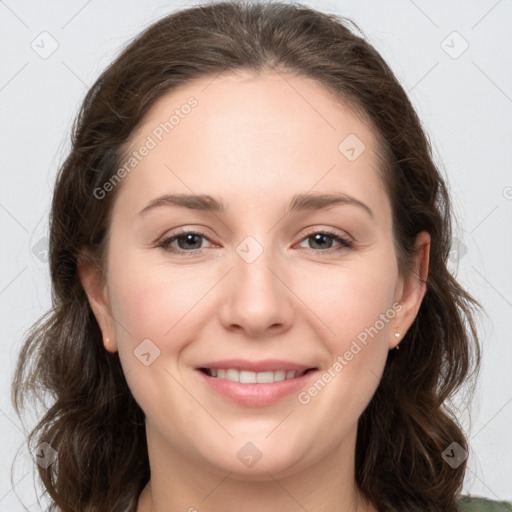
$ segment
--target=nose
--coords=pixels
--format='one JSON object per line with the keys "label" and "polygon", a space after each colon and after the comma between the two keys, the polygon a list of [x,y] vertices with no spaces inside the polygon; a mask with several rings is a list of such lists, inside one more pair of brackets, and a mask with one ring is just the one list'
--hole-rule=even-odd
{"label": "nose", "polygon": [[286,272],[282,268],[271,256],[271,251],[264,251],[255,261],[249,262],[236,255],[234,267],[224,281],[219,311],[220,321],[227,330],[239,330],[247,337],[256,338],[283,333],[291,327],[293,318],[293,299],[294,295],[287,282]]}

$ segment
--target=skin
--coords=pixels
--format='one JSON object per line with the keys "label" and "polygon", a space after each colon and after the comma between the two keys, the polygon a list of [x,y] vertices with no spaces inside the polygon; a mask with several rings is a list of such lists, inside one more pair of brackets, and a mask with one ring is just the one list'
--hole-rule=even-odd
{"label": "skin", "polygon": [[[131,391],[145,413],[151,478],[139,499],[138,512],[193,511],[347,511],[377,511],[358,491],[353,478],[357,422],[378,386],[388,352],[398,344],[414,320],[426,290],[416,275],[400,277],[393,244],[391,205],[377,171],[379,150],[373,131],[348,106],[341,104],[315,81],[274,71],[258,75],[242,72],[198,80],[159,99],[135,132],[130,148],[140,148],[155,128],[193,95],[199,103],[123,180],[113,208],[105,280],[92,265],[80,264],[80,278],[104,337],[106,350],[117,350]],[[233,404],[207,389],[194,370],[202,362],[228,358],[285,359],[327,371],[358,335],[398,303],[402,307],[309,404],[300,404],[295,393],[270,406],[252,408]],[[365,203],[373,211],[373,218],[362,208],[348,203],[316,211],[286,212],[291,196],[306,192],[345,193]],[[207,194],[222,198],[227,211],[214,213],[164,205],[139,214],[150,201],[164,193]],[[196,254],[176,254],[158,246],[158,241],[175,233],[178,227],[205,234],[186,245],[186,239],[171,244],[179,251],[202,247]],[[418,235],[415,260],[417,275],[427,278],[430,237],[424,231]],[[348,134],[356,134],[367,148],[351,162],[337,148]],[[161,353],[148,367],[133,355],[135,348],[148,337]],[[264,251],[250,264],[235,251],[248,235],[255,239]],[[248,441],[255,445],[263,457],[252,467],[245,467],[236,454]],[[355,243],[349,248],[328,237],[319,246],[311,235],[329,229]]]}

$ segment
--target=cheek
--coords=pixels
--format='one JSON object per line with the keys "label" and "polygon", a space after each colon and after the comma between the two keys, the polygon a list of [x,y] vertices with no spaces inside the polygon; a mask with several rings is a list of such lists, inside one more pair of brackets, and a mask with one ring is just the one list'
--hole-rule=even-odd
{"label": "cheek", "polygon": [[[359,409],[362,403],[368,400],[375,389],[387,355],[387,341],[391,327],[389,311],[393,302],[395,275],[392,260],[374,257],[349,260],[344,264],[319,264],[311,262],[281,272],[293,293],[280,290],[284,299],[294,305],[294,315],[291,319],[297,332],[302,329],[314,337],[319,352],[324,354],[323,366],[328,369],[341,357],[342,371],[333,370],[336,376],[325,395],[337,390],[331,399],[346,403],[355,400],[354,407]],[[216,298],[223,295],[220,289],[211,290],[219,278],[209,264],[167,265],[160,262],[152,264],[138,252],[116,250],[112,254],[124,254],[123,258],[111,258],[109,270],[109,293],[112,311],[115,321],[119,355],[132,392],[139,403],[161,392],[156,382],[163,377],[156,370],[165,368],[173,373],[177,370],[180,354],[190,341],[204,336],[203,329],[215,323]],[[156,358],[149,370],[137,356],[141,356],[139,348],[143,342],[148,359]],[[359,387],[359,392],[348,396],[354,384]],[[388,322],[380,320],[384,314]],[[221,277],[224,270],[218,269]]]}
{"label": "cheek", "polygon": [[[326,387],[325,397],[330,397],[322,403],[339,403],[361,413],[375,391],[384,367],[388,352],[388,343],[393,328],[395,316],[399,310],[393,301],[396,279],[392,260],[387,267],[384,261],[381,265],[376,264],[333,270],[332,268],[316,274],[312,288],[310,278],[307,287],[304,280],[302,289],[298,289],[297,294],[314,314],[309,314],[309,318],[315,318],[315,335],[324,331],[323,342],[328,349],[328,356],[323,362],[323,367],[328,369],[328,375],[325,375]],[[307,401],[316,391],[312,390],[303,400]],[[318,388],[323,389],[320,383]]]}
{"label": "cheek", "polygon": [[133,394],[139,403],[146,402],[147,407],[152,405],[148,398],[156,396],[162,392],[162,383],[167,384],[172,377],[168,374],[179,376],[182,352],[192,340],[200,338],[202,324],[199,317],[209,317],[209,311],[216,310],[210,306],[213,294],[207,294],[215,282],[211,270],[197,265],[171,267],[160,262],[152,263],[136,252],[125,251],[123,260],[118,262],[112,260],[109,272],[109,294],[115,325],[118,352],[124,371]]}
{"label": "cheek", "polygon": [[[294,289],[303,302],[306,308],[316,315],[318,326],[329,334],[334,348],[343,349],[346,343],[377,324],[377,330],[386,334],[390,327],[390,321],[395,315],[392,305],[396,283],[396,273],[391,262],[390,266],[362,262],[361,263],[339,268],[328,266],[322,269],[318,269],[314,275],[305,273],[294,285]],[[381,315],[385,315],[385,321],[381,320]],[[373,337],[377,337],[372,328]]]}
{"label": "cheek", "polygon": [[111,261],[111,268],[109,276],[109,286],[112,311],[116,318],[127,330],[120,329],[121,339],[134,344],[146,338],[164,341],[182,328],[182,322],[187,322],[189,314],[194,314],[194,309],[200,308],[200,297],[204,295],[211,286],[211,272],[208,274],[198,266],[187,267],[179,265],[172,267],[161,262],[154,263],[140,251],[125,251],[126,257],[120,262]]}
{"label": "cheek", "polygon": [[[115,319],[120,353],[134,350],[144,339],[150,339],[163,351],[177,353],[192,335],[195,327],[200,328],[202,318],[204,324],[215,320],[208,316],[215,315],[215,297],[219,296],[219,290],[213,291],[212,286],[217,280],[212,274],[211,265],[203,264],[175,265],[171,267],[161,263],[151,265],[140,256],[123,253],[128,256],[119,261],[112,261],[109,276],[109,288],[112,313]],[[342,353],[349,349],[352,340],[368,341],[383,340],[389,331],[390,324],[378,320],[391,308],[395,283],[395,275],[392,262],[380,260],[380,264],[371,258],[363,259],[342,265],[322,265],[314,264],[296,268],[293,272],[283,269],[283,276],[294,292],[282,298],[295,303],[296,315],[292,320],[296,328],[308,323],[319,340],[329,344],[331,355]]]}
{"label": "cheek", "polygon": [[[199,299],[205,294],[204,285],[209,282],[206,277],[191,279],[191,273],[178,269],[171,273],[169,269],[149,265],[135,258],[125,258],[123,263],[112,269],[109,275],[110,300],[115,323],[118,353],[128,385],[136,401],[140,405],[147,417],[154,418],[164,417],[169,426],[176,428],[187,422],[184,418],[190,417],[197,413],[190,401],[183,398],[183,392],[174,379],[181,380],[179,364],[180,353],[194,335],[194,329],[197,324],[197,312],[201,309]],[[171,411],[173,404],[180,404],[179,414]]]}

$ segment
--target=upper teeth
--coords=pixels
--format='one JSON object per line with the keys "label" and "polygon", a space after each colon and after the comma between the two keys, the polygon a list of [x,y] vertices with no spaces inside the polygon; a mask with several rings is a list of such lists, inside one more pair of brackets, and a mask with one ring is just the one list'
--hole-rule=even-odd
{"label": "upper teeth", "polygon": [[257,372],[233,369],[208,369],[208,373],[210,376],[228,380],[233,382],[246,383],[271,383],[287,379],[291,379],[302,376],[306,371],[285,370]]}

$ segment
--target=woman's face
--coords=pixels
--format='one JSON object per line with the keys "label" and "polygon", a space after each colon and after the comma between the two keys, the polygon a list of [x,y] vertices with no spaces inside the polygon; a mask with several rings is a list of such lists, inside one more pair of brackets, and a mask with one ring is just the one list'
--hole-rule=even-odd
{"label": "woman's face", "polygon": [[[102,298],[91,302],[111,352],[117,349],[130,389],[145,413],[150,451],[193,460],[210,469],[256,479],[265,474],[283,475],[331,458],[353,453],[357,421],[378,386],[389,349],[400,341],[413,320],[424,293],[423,285],[399,277],[392,236],[391,204],[379,176],[378,148],[373,133],[360,119],[312,80],[269,72],[260,76],[227,74],[197,81],[159,99],[131,140],[130,161],[104,191],[120,186],[112,214],[108,252],[108,275]],[[210,376],[199,368],[214,369]]]}

